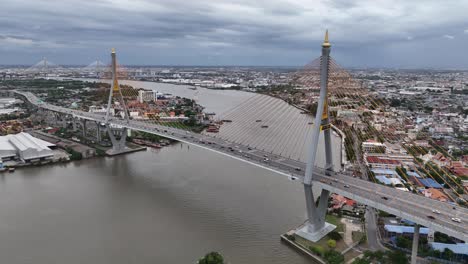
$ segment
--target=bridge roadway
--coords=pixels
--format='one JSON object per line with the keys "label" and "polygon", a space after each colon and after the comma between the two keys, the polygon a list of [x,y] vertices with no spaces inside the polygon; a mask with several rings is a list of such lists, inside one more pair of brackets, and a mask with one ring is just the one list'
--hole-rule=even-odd
{"label": "bridge roadway", "polygon": [[[460,239],[468,242],[468,209],[459,206],[455,206],[418,195],[356,178],[342,172],[328,176],[323,169],[316,167],[313,177],[314,184],[333,193],[340,194],[377,209],[382,210],[408,220]],[[288,177],[293,180],[302,181],[305,169],[305,163],[276,155],[256,149],[226,141],[220,138],[194,133],[180,129],[134,120],[126,121],[121,119],[111,118],[109,122],[111,126],[124,127],[137,131],[142,131],[158,135],[196,146],[252,164]],[[31,103],[39,107],[53,111],[71,115],[75,117],[100,122],[104,122],[105,117],[101,115],[92,113],[69,109],[44,103],[31,93],[15,91],[16,93],[23,96]],[[453,222],[452,217],[461,219],[461,223]],[[433,209],[441,212],[434,214]],[[429,219],[429,215],[435,219]]]}

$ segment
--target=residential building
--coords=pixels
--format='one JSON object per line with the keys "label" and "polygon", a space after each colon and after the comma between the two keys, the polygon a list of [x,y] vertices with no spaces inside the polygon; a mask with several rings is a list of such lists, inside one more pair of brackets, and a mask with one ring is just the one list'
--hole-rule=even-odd
{"label": "residential building", "polygon": [[448,201],[448,197],[441,191],[437,189],[433,188],[429,188],[422,191],[423,195],[426,197],[443,202],[447,202]]}
{"label": "residential building", "polygon": [[386,151],[386,145],[382,143],[378,142],[374,140],[368,140],[362,143],[362,148],[363,152],[370,153],[385,153]]}

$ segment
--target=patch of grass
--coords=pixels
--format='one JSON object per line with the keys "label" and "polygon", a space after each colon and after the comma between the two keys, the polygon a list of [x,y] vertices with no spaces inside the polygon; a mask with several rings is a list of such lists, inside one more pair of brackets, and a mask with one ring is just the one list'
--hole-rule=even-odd
{"label": "patch of grass", "polygon": [[327,222],[336,226],[338,227],[333,231],[340,232],[344,232],[345,228],[343,223],[341,223],[341,218],[338,217],[333,215],[328,215],[327,213],[326,218],[326,222]]}
{"label": "patch of grass", "polygon": [[363,232],[357,231],[352,231],[352,240],[353,242],[357,242],[361,240],[365,235]]}

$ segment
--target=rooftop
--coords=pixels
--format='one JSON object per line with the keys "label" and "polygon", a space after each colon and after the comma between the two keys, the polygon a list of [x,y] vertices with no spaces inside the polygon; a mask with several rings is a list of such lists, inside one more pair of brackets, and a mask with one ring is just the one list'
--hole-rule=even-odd
{"label": "rooftop", "polygon": [[[396,233],[400,234],[407,233],[411,234],[414,233],[414,228],[413,226],[409,226],[391,225],[386,225],[385,224],[384,229],[389,232]],[[429,228],[423,227],[421,227],[420,230],[420,234],[422,234],[427,235],[429,231]]]}
{"label": "rooftop", "polygon": [[448,244],[436,242],[431,242],[429,243],[434,250],[438,250],[442,252],[447,248],[454,252],[456,254],[468,255],[468,243]]}

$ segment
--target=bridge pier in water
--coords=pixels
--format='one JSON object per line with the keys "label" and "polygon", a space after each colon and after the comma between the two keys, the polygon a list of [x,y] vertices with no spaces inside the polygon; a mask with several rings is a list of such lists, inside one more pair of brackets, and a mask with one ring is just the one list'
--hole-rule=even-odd
{"label": "bridge pier in water", "polygon": [[[108,150],[108,154],[112,155],[116,155],[124,153],[128,151],[128,149],[126,146],[127,128],[113,128],[107,124],[107,128],[108,134],[111,140],[112,145],[112,149]],[[119,137],[118,139],[116,138]]]}
{"label": "bridge pier in water", "polygon": [[322,46],[322,52],[320,70],[320,94],[312,137],[312,143],[309,152],[303,185],[305,194],[307,214],[308,219],[304,226],[296,230],[296,234],[312,242],[316,242],[335,229],[335,225],[330,224],[325,221],[326,213],[328,205],[329,191],[316,189],[320,194],[317,205],[314,195],[313,184],[312,184],[320,132],[324,131],[325,147],[325,159],[326,157],[325,174],[330,175],[333,170],[333,162],[331,149],[331,141],[328,102],[327,92],[328,84],[329,55],[331,46],[328,40],[328,30],[325,36],[325,40]]}

